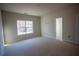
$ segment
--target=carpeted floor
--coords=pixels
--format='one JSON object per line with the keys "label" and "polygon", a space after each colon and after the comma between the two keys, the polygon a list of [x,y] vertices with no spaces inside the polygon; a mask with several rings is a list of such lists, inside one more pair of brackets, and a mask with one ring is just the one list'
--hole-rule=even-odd
{"label": "carpeted floor", "polygon": [[5,46],[5,56],[69,56],[78,55],[78,50],[77,52],[78,48],[78,45],[77,45],[70,43],[65,42],[54,39],[51,39],[43,37],[38,37],[36,38],[30,39],[22,41],[12,44],[8,46]]}

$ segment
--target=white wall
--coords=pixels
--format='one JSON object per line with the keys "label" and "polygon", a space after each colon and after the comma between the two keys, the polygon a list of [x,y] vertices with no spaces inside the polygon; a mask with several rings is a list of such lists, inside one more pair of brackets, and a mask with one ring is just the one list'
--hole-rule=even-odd
{"label": "white wall", "polygon": [[2,22],[1,11],[0,9],[0,55],[3,55],[4,51],[3,42],[3,33]]}
{"label": "white wall", "polygon": [[48,13],[42,16],[41,19],[42,27],[41,25],[42,29],[41,27],[42,32],[42,36],[45,36],[51,38],[56,38],[56,18],[61,17],[63,18],[63,40],[65,41],[74,42],[75,40],[74,36],[75,38],[75,23],[76,15],[79,13],[77,9],[72,7],[68,7],[68,8],[63,7],[63,10],[62,7],[59,11],[59,9]]}
{"label": "white wall", "polygon": [[75,25],[75,43],[78,43],[79,45],[79,15],[76,16]]}

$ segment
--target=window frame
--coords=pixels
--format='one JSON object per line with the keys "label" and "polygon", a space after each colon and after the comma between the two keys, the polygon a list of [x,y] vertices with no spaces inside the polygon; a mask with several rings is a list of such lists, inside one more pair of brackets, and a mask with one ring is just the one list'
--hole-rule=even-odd
{"label": "window frame", "polygon": [[[18,22],[17,23],[17,35],[22,35],[33,34],[34,33],[33,22],[33,20],[23,20],[17,20],[17,21],[25,21],[25,27],[24,25],[25,29],[25,32],[23,33],[21,32],[20,34],[20,31],[18,27],[22,27],[18,25]],[[31,21],[32,22],[32,26],[31,24],[32,27],[29,27],[29,24],[28,24],[28,28],[26,25],[26,21],[27,22],[28,21],[28,23],[30,22],[29,21]],[[27,32],[27,29],[29,28],[33,28],[32,29],[32,32]]]}

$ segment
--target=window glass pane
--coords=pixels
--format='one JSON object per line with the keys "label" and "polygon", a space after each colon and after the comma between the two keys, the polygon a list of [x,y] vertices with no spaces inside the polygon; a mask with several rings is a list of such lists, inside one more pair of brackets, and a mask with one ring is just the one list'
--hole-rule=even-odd
{"label": "window glass pane", "polygon": [[19,31],[20,29],[20,32],[25,32],[25,30],[26,32],[25,27],[20,27]]}
{"label": "window glass pane", "polygon": [[17,28],[18,34],[21,34],[26,31],[25,26],[25,21],[23,20],[17,20]]}
{"label": "window glass pane", "polygon": [[33,21],[26,21],[26,27],[33,27]]}
{"label": "window glass pane", "polygon": [[29,25],[29,22],[27,20],[26,22],[26,27],[30,26]]}
{"label": "window glass pane", "polygon": [[30,25],[29,23],[28,27],[32,28],[33,26],[34,25]]}
{"label": "window glass pane", "polygon": [[25,27],[25,21],[22,21],[18,20],[17,23],[17,27]]}
{"label": "window glass pane", "polygon": [[29,21],[29,25],[32,25],[32,21]]}
{"label": "window glass pane", "polygon": [[27,33],[32,33],[33,31],[33,29],[31,28],[27,28]]}

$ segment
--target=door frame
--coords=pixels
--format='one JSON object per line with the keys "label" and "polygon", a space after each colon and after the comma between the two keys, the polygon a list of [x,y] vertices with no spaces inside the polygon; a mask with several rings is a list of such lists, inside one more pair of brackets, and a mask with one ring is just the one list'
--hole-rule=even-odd
{"label": "door frame", "polygon": [[[64,26],[63,28],[64,25],[63,18],[62,16],[60,17],[56,17],[56,20],[58,18],[62,18],[62,39],[60,40],[63,40],[63,35],[64,31],[63,33]],[[56,37],[57,39],[57,35],[56,33]],[[57,29],[56,28],[56,30],[57,30]]]}

